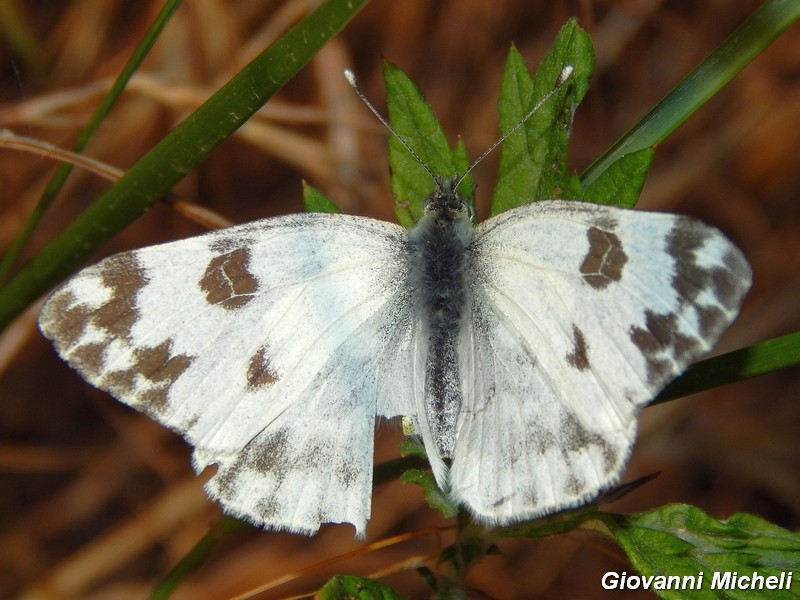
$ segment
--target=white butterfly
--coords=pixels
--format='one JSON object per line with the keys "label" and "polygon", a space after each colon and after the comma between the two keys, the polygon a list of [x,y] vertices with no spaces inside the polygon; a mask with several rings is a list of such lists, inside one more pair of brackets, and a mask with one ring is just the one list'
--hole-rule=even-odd
{"label": "white butterfly", "polygon": [[93,384],[184,435],[194,447],[194,469],[219,465],[206,490],[230,513],[265,527],[311,534],[325,522],[349,522],[363,536],[370,513],[373,440],[376,417],[409,416],[425,446],[438,484],[482,522],[497,525],[533,518],[587,502],[619,481],[635,437],[637,412],[671,379],[712,346],[737,313],[752,276],[742,253],[717,230],[682,216],[628,210],[575,201],[547,200],[521,206],[474,226],[454,180],[437,180],[437,190],[426,200],[425,215],[411,231],[392,223],[338,214],[296,214],[263,220],[180,241],[118,254],[78,273],[53,293],[40,314],[39,325],[61,356]]}

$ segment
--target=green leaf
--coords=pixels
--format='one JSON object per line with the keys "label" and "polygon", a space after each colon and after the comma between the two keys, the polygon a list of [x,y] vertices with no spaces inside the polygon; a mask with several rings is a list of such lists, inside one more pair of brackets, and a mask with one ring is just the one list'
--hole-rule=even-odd
{"label": "green leaf", "polygon": [[497,184],[493,194],[491,211],[493,215],[537,199],[578,197],[581,191],[580,182],[568,173],[567,146],[572,114],[588,88],[588,80],[594,68],[594,54],[589,36],[571,19],[560,31],[553,45],[541,62],[536,74],[533,78],[519,52],[512,46],[505,68],[498,107],[501,133],[506,133],[521,121],[533,106],[551,92],[565,66],[570,64],[574,69],[569,82],[559,89],[516,131],[503,141]]}
{"label": "green leaf", "polygon": [[[444,132],[437,118],[417,87],[398,67],[385,60],[383,72],[387,95],[387,107],[392,128],[409,146],[417,156],[412,156],[404,145],[394,136],[389,137],[389,160],[391,176],[390,182],[396,205],[395,210],[400,224],[410,227],[423,216],[424,199],[435,189],[436,183],[431,175],[449,178],[465,172],[468,166],[467,154],[463,144],[458,144],[456,150],[451,150]],[[459,189],[468,199],[472,199],[472,188],[463,182]]]}
{"label": "green leaf", "polygon": [[327,0],[241,70],[238,74],[173,130],[51,242],[0,291],[0,329],[49,288],[76,268],[96,249],[144,212],[239,127],[307,63],[326,42],[343,28],[369,0]]}
{"label": "green leaf", "polygon": [[456,169],[455,173],[464,177],[459,185],[458,190],[464,197],[472,203],[473,213],[474,215],[474,198],[475,190],[474,179],[471,173],[464,175],[470,166],[470,160],[468,151],[462,139],[459,138],[452,152],[453,162]]}
{"label": "green leaf", "polygon": [[429,464],[426,458],[415,456],[406,456],[404,457],[386,461],[376,465],[373,470],[373,485],[379,485],[383,483],[397,479],[407,470],[414,468],[422,469],[429,468]]}
{"label": "green leaf", "polygon": [[582,193],[581,198],[592,202],[632,209],[637,202],[651,165],[655,153],[653,148],[644,148],[644,149],[625,155],[615,162]]}
{"label": "green leaf", "polygon": [[[718,521],[694,506],[682,504],[670,504],[645,513],[627,516],[605,514],[603,520],[638,572],[645,577],[697,575],[703,573],[702,588],[692,591],[692,598],[720,598],[720,591],[711,589],[715,573],[735,572],[741,575],[751,576],[755,572],[764,577],[780,577],[782,572],[799,569],[800,561],[800,536],[752,515],[737,514],[724,521]],[[770,598],[783,599],[798,598],[798,590],[776,590],[766,591],[726,589],[723,596],[734,600],[760,598],[768,593]],[[687,597],[686,591],[674,590],[654,590],[661,598],[680,599]]]}
{"label": "green leaf", "polygon": [[458,505],[448,498],[439,488],[432,473],[426,470],[414,469],[409,469],[401,475],[400,480],[404,483],[413,483],[422,487],[425,499],[429,506],[438,510],[447,518],[455,518],[458,514]]}
{"label": "green leaf", "polygon": [[399,449],[401,456],[416,456],[427,460],[427,454],[420,438],[416,437],[406,437],[401,442]]}
{"label": "green leaf", "polygon": [[493,530],[493,535],[501,538],[512,537],[519,537],[534,538],[566,533],[579,529],[597,530],[598,527],[587,526],[587,523],[597,519],[598,513],[594,504],[580,508],[561,512],[545,517],[522,522]]}
{"label": "green leaf", "polygon": [[329,198],[317,189],[303,181],[303,199],[305,210],[308,212],[335,213],[341,213],[341,209]]}
{"label": "green leaf", "polygon": [[438,582],[436,576],[432,570],[427,567],[423,566],[416,569],[421,578],[431,590],[436,591],[438,588]]}
{"label": "green leaf", "polygon": [[480,528],[476,529],[472,528],[467,531],[462,530],[455,544],[449,546],[442,551],[439,558],[439,564],[449,562],[453,568],[457,578],[462,580],[472,567],[480,562],[489,554],[499,554],[499,550],[493,540],[485,535],[472,535],[472,530],[485,534],[487,530]]}
{"label": "green leaf", "polygon": [[400,595],[387,585],[370,579],[352,575],[336,575],[327,582],[318,592],[316,596],[322,600],[402,600],[406,597]]}
{"label": "green leaf", "polygon": [[783,0],[768,0],[705,60],[679,83],[644,117],[586,170],[581,176],[584,185],[589,185],[621,157],[642,149],[654,146],[663,140],[743,69],[777,37],[800,18],[800,2]]}

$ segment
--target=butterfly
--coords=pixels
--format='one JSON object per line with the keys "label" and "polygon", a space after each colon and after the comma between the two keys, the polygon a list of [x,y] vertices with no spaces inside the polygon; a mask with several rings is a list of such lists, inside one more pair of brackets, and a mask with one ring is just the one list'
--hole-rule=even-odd
{"label": "butterfly", "polygon": [[205,489],[231,514],[267,528],[312,534],[324,523],[351,523],[362,537],[370,514],[375,418],[407,417],[424,444],[437,484],[482,522],[495,526],[535,518],[590,501],[619,481],[635,439],[638,411],[691,362],[709,350],[736,316],[752,279],[745,256],[719,231],[690,218],[566,200],[544,200],[522,205],[473,226],[471,204],[458,189],[461,177],[437,177],[423,216],[412,229],[360,216],[315,213],[293,214],[253,222],[187,239],[117,254],[79,272],[51,294],[40,314],[39,325],[61,356],[88,381],[185,436],[192,445],[194,470],[218,465]]}

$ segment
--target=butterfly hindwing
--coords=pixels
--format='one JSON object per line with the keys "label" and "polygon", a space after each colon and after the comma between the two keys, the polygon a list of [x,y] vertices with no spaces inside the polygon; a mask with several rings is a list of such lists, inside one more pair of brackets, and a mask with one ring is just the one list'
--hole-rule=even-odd
{"label": "butterfly hindwing", "polygon": [[183,434],[195,448],[194,460],[197,471],[215,462],[219,469],[206,488],[232,513],[271,528],[312,533],[324,522],[351,522],[362,535],[369,512],[375,415],[414,414],[414,348],[420,346],[407,284],[407,231],[397,225],[345,215],[301,214],[260,221],[181,241],[112,256],[74,276],[53,294],[41,312],[40,327],[62,356],[91,383]]}
{"label": "butterfly hindwing", "polygon": [[476,227],[470,249],[469,285],[471,305],[461,343],[464,398],[455,433],[458,441],[449,481],[453,495],[484,521],[501,524],[525,518],[532,518],[589,500],[618,481],[635,438],[637,411],[693,360],[708,350],[735,316],[750,284],[750,269],[740,252],[718,231],[689,218],[615,208],[574,201],[541,201],[510,210]]}

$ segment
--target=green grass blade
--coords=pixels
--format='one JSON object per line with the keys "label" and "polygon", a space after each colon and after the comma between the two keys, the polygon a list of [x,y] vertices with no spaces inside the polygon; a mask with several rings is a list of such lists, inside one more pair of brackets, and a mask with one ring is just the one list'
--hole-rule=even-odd
{"label": "green grass blade", "polygon": [[93,251],[144,212],[239,127],[309,61],[319,49],[367,4],[368,0],[327,0],[249,64],[141,159],[117,182],[49,244],[0,291],[0,330],[21,311],[54,284],[81,264]]}
{"label": "green grass blade", "polygon": [[792,366],[800,365],[800,332],[796,332],[698,362],[689,367],[685,373],[671,383],[658,395],[652,404],[664,402],[708,389],[777,371]]}
{"label": "green grass blade", "polygon": [[217,545],[232,534],[249,527],[246,523],[225,515],[218,519],[209,532],[202,537],[195,545],[158,584],[149,597],[150,600],[165,600],[170,597],[179,584],[198,569]]}
{"label": "green grass blade", "polygon": [[19,60],[40,79],[44,79],[49,68],[50,59],[47,53],[43,48],[30,22],[30,17],[22,8],[17,0],[0,0],[0,38],[4,40],[4,45],[10,48],[14,55]]}
{"label": "green grass blade", "polygon": [[[159,35],[181,3],[181,0],[168,0],[127,63],[124,67],[88,124],[72,147],[74,152],[79,153],[83,151],[86,145],[123,92],[127,84],[155,43]],[[34,210],[0,262],[0,283],[4,282],[12,266],[16,260],[49,206],[60,190],[73,168],[73,164],[62,164],[53,175]]]}
{"label": "green grass blade", "polygon": [[704,61],[674,88],[644,117],[581,175],[584,186],[588,186],[619,158],[629,153],[653,146],[662,141],[746,66],[777,37],[800,17],[800,3],[796,0],[769,0],[728,38]]}
{"label": "green grass blade", "polygon": [[646,148],[635,152],[628,153],[612,164],[596,179],[584,189],[581,198],[593,202],[625,208],[633,208],[638,200],[653,160],[656,151],[652,148]]}

